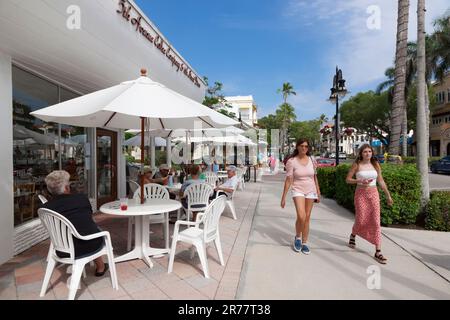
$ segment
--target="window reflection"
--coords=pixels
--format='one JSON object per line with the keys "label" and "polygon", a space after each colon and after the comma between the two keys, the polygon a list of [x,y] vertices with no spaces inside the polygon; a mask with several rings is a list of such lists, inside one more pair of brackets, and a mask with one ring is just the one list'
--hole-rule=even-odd
{"label": "window reflection", "polygon": [[32,112],[41,109],[59,102],[71,99],[78,95],[17,67],[13,66],[12,72],[13,88],[13,122],[14,208],[14,225],[16,226],[33,219],[37,218],[37,209],[40,203],[37,195],[41,194],[50,199],[44,180],[51,171],[60,169],[59,160],[61,158],[62,169],[68,170],[71,175],[71,185],[75,192],[86,192],[87,188],[84,167],[84,151],[86,139],[85,129],[66,126],[61,126],[61,141],[59,137],[59,124],[43,122],[29,114]]}

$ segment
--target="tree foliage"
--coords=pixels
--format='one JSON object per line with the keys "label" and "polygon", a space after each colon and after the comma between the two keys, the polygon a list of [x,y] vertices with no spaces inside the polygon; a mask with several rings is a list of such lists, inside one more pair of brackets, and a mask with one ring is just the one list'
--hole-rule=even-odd
{"label": "tree foliage", "polygon": [[236,119],[237,115],[229,110],[231,107],[227,102],[222,92],[223,88],[223,84],[220,82],[215,82],[213,86],[209,86],[209,79],[206,77],[203,78],[208,87],[207,94],[204,99],[203,105],[208,106],[210,108],[217,109],[217,111],[227,116]]}
{"label": "tree foliage", "polygon": [[346,127],[352,127],[361,132],[365,132],[371,137],[379,139],[384,145],[388,144],[387,139],[383,136],[383,132],[389,133],[390,104],[388,100],[388,92],[383,92],[379,95],[372,91],[359,93],[342,104],[340,111],[341,113],[341,119],[344,123]]}

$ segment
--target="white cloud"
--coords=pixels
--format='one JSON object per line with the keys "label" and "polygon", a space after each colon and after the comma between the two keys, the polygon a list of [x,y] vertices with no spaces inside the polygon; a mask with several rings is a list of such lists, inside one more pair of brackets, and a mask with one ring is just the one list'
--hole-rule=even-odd
{"label": "white cloud", "polygon": [[[342,69],[350,87],[361,88],[384,78],[384,70],[393,65],[395,53],[397,14],[397,0],[349,0],[336,2],[332,0],[319,0],[312,2],[304,0],[292,0],[289,4],[284,15],[297,25],[300,23],[304,26],[309,25],[313,21],[330,39],[328,50],[324,50],[323,59],[325,66],[330,69],[330,78],[334,70],[335,65],[339,65]],[[444,13],[449,7],[448,0],[428,0],[427,5],[426,21],[428,33],[433,31],[432,21]],[[370,5],[378,6],[381,11],[381,29],[370,30],[367,26],[369,15],[366,11]],[[417,0],[410,0],[410,8],[409,41],[415,41],[417,37]]]}

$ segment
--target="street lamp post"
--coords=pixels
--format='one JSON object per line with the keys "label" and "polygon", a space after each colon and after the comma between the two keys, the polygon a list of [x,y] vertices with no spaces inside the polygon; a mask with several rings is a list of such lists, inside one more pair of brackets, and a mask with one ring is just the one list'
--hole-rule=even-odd
{"label": "street lamp post", "polygon": [[339,129],[340,131],[339,124],[339,97],[343,97],[347,94],[347,90],[345,86],[346,79],[344,81],[342,74],[342,70],[336,67],[336,73],[333,79],[333,86],[331,89],[331,95],[329,99],[330,102],[335,102],[336,104],[335,130],[335,136],[336,150],[335,154],[336,160],[336,166],[339,165]]}

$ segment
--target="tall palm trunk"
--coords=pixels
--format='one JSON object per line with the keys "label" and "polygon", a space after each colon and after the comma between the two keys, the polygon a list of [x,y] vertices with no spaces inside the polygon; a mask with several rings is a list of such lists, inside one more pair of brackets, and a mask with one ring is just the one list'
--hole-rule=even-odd
{"label": "tall palm trunk", "polygon": [[406,110],[405,87],[406,89],[406,73],[407,51],[408,22],[409,18],[409,0],[398,0],[397,40],[396,48],[395,69],[394,89],[393,102],[390,123],[390,138],[389,153],[397,155],[400,154],[400,144],[399,144],[402,122],[405,121],[403,110]]}
{"label": "tall palm trunk", "polygon": [[407,154],[408,144],[408,131],[407,114],[407,110],[406,105],[403,111],[402,133],[403,138],[402,149],[402,156],[405,157],[409,154]]}
{"label": "tall palm trunk", "polygon": [[430,196],[429,191],[428,157],[429,147],[429,140],[427,136],[428,132],[427,127],[427,106],[426,65],[425,34],[425,0],[418,0],[418,8],[417,12],[418,16],[417,64],[417,130],[417,165],[421,178],[421,189],[422,193],[421,198],[421,206],[423,210],[427,204]]}

